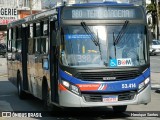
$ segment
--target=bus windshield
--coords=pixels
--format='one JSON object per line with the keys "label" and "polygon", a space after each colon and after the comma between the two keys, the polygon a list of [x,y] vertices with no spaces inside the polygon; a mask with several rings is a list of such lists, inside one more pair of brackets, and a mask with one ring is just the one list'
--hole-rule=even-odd
{"label": "bus windshield", "polygon": [[[123,36],[119,39],[117,44],[114,44],[115,39],[120,35],[119,31],[120,32],[123,26],[123,24],[119,24],[121,25],[114,25],[92,26],[87,26],[90,31],[89,33],[85,30],[83,26],[63,26],[63,47],[61,55],[62,55],[62,62],[65,66],[76,67],[115,67],[138,66],[143,65],[147,62],[146,37],[145,26],[140,24],[128,24],[123,33]],[[95,44],[92,37],[94,35],[95,39],[98,44],[98,45]]]}

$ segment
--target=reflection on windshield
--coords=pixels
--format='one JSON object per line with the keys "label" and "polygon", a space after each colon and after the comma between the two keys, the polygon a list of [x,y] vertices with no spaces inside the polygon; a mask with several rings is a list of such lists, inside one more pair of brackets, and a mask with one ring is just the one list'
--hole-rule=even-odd
{"label": "reflection on windshield", "polygon": [[[82,26],[64,26],[63,28],[64,36],[63,49],[61,55],[62,53],[62,63],[67,66],[78,67],[114,67],[133,66],[137,66],[145,64],[147,60],[146,51],[147,53],[146,46],[146,36],[144,30],[145,30],[143,25],[130,25],[126,28],[125,33],[119,42],[114,46],[113,41],[114,43],[113,34],[114,32],[115,39],[118,35],[120,30],[122,29],[123,25],[119,26],[118,25],[116,26],[88,26],[91,31],[95,33],[94,34],[98,36],[99,43],[100,47],[95,45],[95,44],[91,38],[91,37],[93,33],[88,34],[84,29]],[[116,56],[115,57],[115,52],[116,52]],[[116,51],[115,50],[116,47]]]}

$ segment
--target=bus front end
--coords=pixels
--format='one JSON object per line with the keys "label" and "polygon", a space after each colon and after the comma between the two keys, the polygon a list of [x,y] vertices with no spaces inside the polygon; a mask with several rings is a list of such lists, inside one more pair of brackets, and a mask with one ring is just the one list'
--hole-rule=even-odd
{"label": "bus front end", "polygon": [[88,107],[111,106],[115,107],[120,106],[125,106],[133,104],[145,104],[149,103],[151,99],[151,95],[150,90],[151,90],[150,77],[150,66],[148,48],[148,41],[147,26],[145,17],[145,13],[142,7],[132,6],[121,6],[108,5],[90,6],[84,5],[86,6],[75,6],[65,7],[62,9],[61,24],[61,39],[60,56],[59,79],[59,101],[61,106],[68,107]]}

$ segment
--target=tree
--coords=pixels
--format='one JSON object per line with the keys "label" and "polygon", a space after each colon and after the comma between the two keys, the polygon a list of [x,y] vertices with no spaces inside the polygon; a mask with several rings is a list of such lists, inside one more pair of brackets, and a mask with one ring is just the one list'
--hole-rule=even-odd
{"label": "tree", "polygon": [[154,3],[149,4],[146,8],[147,8],[147,14],[151,13],[150,14],[152,15],[153,25],[157,24],[156,23],[157,12],[156,7]]}
{"label": "tree", "polygon": [[[152,26],[151,24],[151,29],[153,29],[153,33],[155,33],[155,29],[157,22],[157,15],[156,2],[155,4],[156,1],[155,0],[151,0],[151,4],[147,5],[146,10],[147,8],[147,15],[150,14],[151,14],[152,18],[152,24],[151,22]],[[154,36],[155,36],[155,35],[154,34]]]}

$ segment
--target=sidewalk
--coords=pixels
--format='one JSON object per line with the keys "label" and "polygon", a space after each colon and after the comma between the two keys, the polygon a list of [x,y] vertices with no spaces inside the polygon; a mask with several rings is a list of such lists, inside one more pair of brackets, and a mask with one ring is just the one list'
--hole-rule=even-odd
{"label": "sidewalk", "polygon": [[154,73],[156,72],[151,72],[151,85],[152,89],[158,89],[159,92],[160,89],[160,72],[158,73],[159,72]]}
{"label": "sidewalk", "polygon": [[7,61],[6,58],[1,58],[1,55],[0,57],[0,67],[3,66],[7,65]]}
{"label": "sidewalk", "polygon": [[158,73],[159,72],[154,73],[156,72],[151,72],[151,83],[154,84],[160,84],[160,72]]}
{"label": "sidewalk", "polygon": [[0,78],[5,77],[7,77],[7,63],[6,58],[0,58]]}

